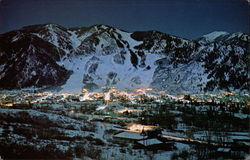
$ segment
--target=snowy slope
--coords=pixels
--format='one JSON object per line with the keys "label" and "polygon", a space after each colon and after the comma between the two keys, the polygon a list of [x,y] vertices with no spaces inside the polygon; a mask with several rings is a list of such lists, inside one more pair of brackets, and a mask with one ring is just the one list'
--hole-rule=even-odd
{"label": "snowy slope", "polygon": [[[125,55],[125,64],[117,64],[114,60],[114,55],[100,55],[94,54],[96,55],[83,55],[77,56],[71,59],[67,59],[57,63],[62,66],[63,66],[68,70],[72,70],[73,72],[72,74],[65,84],[61,86],[62,88],[62,92],[66,92],[70,93],[75,92],[79,93],[83,87],[89,88],[88,86],[92,84],[99,87],[108,86],[114,86],[121,89],[130,89],[142,87],[149,87],[151,82],[153,78],[153,74],[156,68],[156,66],[154,62],[162,57],[162,55],[152,54],[147,54],[145,64],[150,67],[150,69],[142,68],[136,68],[131,64],[130,59],[130,55],[128,54]],[[92,80],[87,81],[83,81],[84,78],[85,80],[88,76]],[[93,66],[98,66],[94,69],[93,71]],[[92,59],[96,59],[95,61]]]}
{"label": "snowy slope", "polygon": [[62,87],[62,91],[60,92],[67,93],[80,93],[82,88],[82,82],[84,70],[84,65],[89,59],[89,57],[82,55],[80,55],[72,58],[68,58],[62,61],[56,63],[61,66],[62,66],[68,70],[74,71],[73,72],[69,78],[64,85],[60,86]]}

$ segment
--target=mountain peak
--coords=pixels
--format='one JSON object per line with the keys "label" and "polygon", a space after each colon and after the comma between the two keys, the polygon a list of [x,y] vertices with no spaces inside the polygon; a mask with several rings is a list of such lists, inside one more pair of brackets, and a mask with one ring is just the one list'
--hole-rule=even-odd
{"label": "mountain peak", "polygon": [[208,42],[212,42],[216,40],[218,38],[222,36],[226,36],[230,34],[228,32],[220,31],[215,31],[210,33],[209,33],[201,37],[203,38]]}

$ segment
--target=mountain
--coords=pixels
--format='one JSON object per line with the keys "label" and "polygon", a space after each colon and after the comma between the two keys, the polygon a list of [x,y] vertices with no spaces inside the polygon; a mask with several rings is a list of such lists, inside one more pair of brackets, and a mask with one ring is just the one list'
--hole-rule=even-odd
{"label": "mountain", "polygon": [[103,86],[115,86],[122,89],[132,89],[142,87],[151,87],[157,90],[164,90],[171,93],[189,92],[194,93],[225,90],[230,91],[248,91],[250,87],[249,82],[250,76],[248,72],[249,52],[248,48],[249,40],[249,35],[242,33],[229,33],[218,31],[210,33],[201,37],[196,40],[189,40],[157,31],[143,31],[129,32],[105,25],[94,25],[89,27],[67,28],[54,24],[41,24],[26,27],[0,35],[0,88],[5,89],[9,89],[29,87],[61,86],[63,92],[80,92],[82,88],[87,88],[91,90],[97,89]]}
{"label": "mountain", "polygon": [[9,89],[18,88],[28,87],[33,86],[41,87],[45,85],[56,85],[63,84],[69,76],[71,72],[56,64],[56,61],[60,59],[61,54],[64,54],[61,49],[46,41],[30,33],[19,31],[14,31],[4,34],[0,35],[0,84],[1,88]]}

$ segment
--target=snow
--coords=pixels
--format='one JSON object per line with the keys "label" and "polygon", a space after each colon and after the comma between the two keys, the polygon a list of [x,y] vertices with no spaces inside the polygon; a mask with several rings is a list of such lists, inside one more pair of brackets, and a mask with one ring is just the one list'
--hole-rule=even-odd
{"label": "snow", "polygon": [[62,129],[57,129],[60,131],[65,133],[65,135],[66,133],[68,137],[75,137],[80,136],[81,137],[90,135],[89,134],[89,132],[76,130]]}
{"label": "snow", "polygon": [[6,65],[7,64],[0,64],[0,71],[1,73],[4,69]]}
{"label": "snow", "polygon": [[238,32],[236,33],[230,34],[232,35],[228,37],[227,40],[229,40],[233,38],[238,38],[242,36],[244,34],[240,32]]}
{"label": "snow", "polygon": [[121,138],[125,139],[138,140],[145,138],[138,133],[130,132],[125,131],[127,132],[122,132],[117,134],[112,137],[117,138]]}
{"label": "snow", "polygon": [[240,118],[241,119],[245,119],[250,117],[250,115],[239,113],[234,113],[234,117]]}
{"label": "snow", "polygon": [[220,36],[228,35],[229,33],[222,31],[214,31],[216,32],[212,32],[203,36],[208,42],[212,42],[213,41]]}
{"label": "snow", "polygon": [[248,136],[250,136],[250,133],[248,132],[228,132],[228,134],[235,135]]}
{"label": "snow", "polygon": [[36,71],[32,71],[31,74],[33,76],[37,75],[36,74]]}
{"label": "snow", "polygon": [[0,128],[0,134],[1,136],[4,130],[3,128]]}
{"label": "snow", "polygon": [[236,140],[249,140],[249,136],[241,136],[237,135],[239,136],[230,136],[231,139]]}
{"label": "snow", "polygon": [[96,110],[97,111],[103,110],[108,106],[106,105],[101,105],[97,107]]}
{"label": "snow", "polygon": [[62,87],[62,91],[61,89],[60,93],[80,93],[82,89],[83,84],[82,83],[84,71],[85,65],[89,59],[91,57],[83,56],[85,55],[81,55],[70,58],[67,58],[64,60],[56,63],[58,64],[65,67],[68,70],[72,70],[73,72],[69,79],[67,81]]}
{"label": "snow", "polygon": [[17,35],[13,37],[11,42],[14,42],[18,40],[19,39],[19,35]]}
{"label": "snow", "polygon": [[60,150],[60,151],[67,152],[69,150],[69,146],[62,145],[60,144],[56,144],[56,148]]}
{"label": "snow", "polygon": [[190,149],[190,145],[184,143],[176,142],[175,141],[175,145],[178,149],[179,150],[186,150],[184,149],[189,150]]}
{"label": "snow", "polygon": [[[125,56],[125,62],[122,66],[122,64],[118,64],[114,62],[112,56],[114,55],[101,56],[97,57],[101,59],[101,62],[98,67],[96,73],[99,77],[106,78],[108,73],[112,72],[117,73],[117,77],[116,78],[117,82],[112,86],[114,86],[121,89],[129,89],[140,88],[145,87],[145,88],[149,87],[149,86],[152,81],[153,74],[156,67],[154,64],[155,61],[160,58],[160,56],[155,54],[147,54],[146,57],[146,65],[150,65],[152,69],[144,71],[144,68],[137,68],[137,69],[133,67],[130,61],[130,55],[127,53]],[[105,86],[106,84],[106,79],[95,79],[94,82],[100,86]],[[142,82],[141,84],[135,84],[131,83],[131,79],[135,77],[139,77]]]}
{"label": "snow", "polygon": [[110,100],[110,96],[111,90],[110,91],[104,94],[104,100],[109,101]]}
{"label": "snow", "polygon": [[[62,87],[61,93],[80,93],[83,86],[83,82],[82,82],[84,74],[89,74],[89,67],[93,64],[98,64],[98,67],[95,73],[90,75],[95,79],[92,81],[100,87],[106,86],[108,77],[107,75],[111,72],[117,73],[117,76],[115,77],[116,83],[112,85],[121,89],[132,89],[137,88],[148,87],[152,81],[153,75],[155,70],[157,66],[153,63],[159,59],[163,56],[158,54],[154,54],[146,53],[146,59],[145,64],[150,66],[152,68],[146,71],[145,68],[134,68],[130,61],[130,54],[127,53],[125,56],[126,59],[124,64],[117,64],[113,58],[114,54],[108,55],[95,54],[95,56],[98,60],[94,61],[90,58],[94,58],[91,54],[85,55],[80,55],[67,58],[64,60],[57,62],[57,64],[64,67],[68,70],[72,70],[73,72],[69,79],[67,81]],[[131,79],[138,76],[142,83],[140,84],[131,83]]]}
{"label": "snow", "polygon": [[78,38],[76,33],[72,31],[67,31],[72,35],[69,37],[71,41],[72,47],[76,49],[79,45],[80,47],[81,42],[79,38]]}
{"label": "snow", "polygon": [[9,136],[17,140],[18,141],[24,139],[22,140],[26,140],[26,137],[16,134],[12,134]]}
{"label": "snow", "polygon": [[164,143],[162,142],[157,139],[145,139],[147,140],[143,140],[137,141],[138,143],[144,145],[144,146],[148,146],[158,144]]}
{"label": "snow", "polygon": [[53,28],[53,26],[54,25],[50,24],[48,25],[47,25],[49,32],[51,36],[49,40],[51,43],[58,47],[61,47],[59,45],[57,36]]}
{"label": "snow", "polygon": [[[208,80],[207,77],[208,74],[206,73],[202,62],[198,62],[192,61],[189,63],[185,64],[181,64],[176,68],[174,68],[171,64],[166,67],[160,70],[162,72],[156,72],[158,73],[154,75],[154,80],[152,86],[152,88],[159,88],[162,90],[166,90],[166,93],[171,93],[171,95],[178,93],[182,93],[186,91],[190,93],[198,93],[200,92],[200,88],[205,87],[206,84]],[[175,97],[172,98],[175,99]]]}
{"label": "snow", "polygon": [[81,101],[91,100],[93,99],[88,96],[92,94],[90,93],[85,93],[84,95],[79,97],[80,102]]}
{"label": "snow", "polygon": [[116,29],[116,32],[119,33],[122,37],[122,39],[128,42],[130,46],[130,49],[134,50],[134,47],[139,45],[143,43],[142,41],[138,41],[134,40],[131,36],[132,33],[125,32],[120,30]]}
{"label": "snow", "polygon": [[217,151],[220,152],[228,152],[232,149],[228,148],[218,148]]}
{"label": "snow", "polygon": [[35,33],[31,33],[34,35],[42,39],[43,39],[43,36],[39,34]]}
{"label": "snow", "polygon": [[[56,114],[49,113],[45,113],[31,109],[27,109],[29,110],[25,110],[25,111],[28,115],[29,116],[41,118],[45,118],[52,122],[58,124],[56,125],[60,126],[64,128],[68,128],[67,127],[72,125],[73,123],[74,125],[74,129],[80,130],[84,123],[70,118],[68,117]],[[21,109],[17,109],[13,110],[7,109],[2,109],[1,108],[0,113],[4,113],[7,114],[12,117],[23,116],[19,114],[23,112],[23,110]]]}
{"label": "snow", "polygon": [[93,34],[97,31],[96,27],[95,27],[93,28],[92,28],[86,32],[80,35],[77,35],[77,37],[81,42],[85,40],[83,39],[85,39]]}

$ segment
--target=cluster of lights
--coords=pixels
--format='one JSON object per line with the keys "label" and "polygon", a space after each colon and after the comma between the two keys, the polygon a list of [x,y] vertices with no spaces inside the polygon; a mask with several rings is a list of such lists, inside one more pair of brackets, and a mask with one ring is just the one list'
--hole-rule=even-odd
{"label": "cluster of lights", "polygon": [[147,125],[135,124],[131,124],[133,125],[129,125],[127,128],[128,130],[132,132],[136,132],[141,133],[143,131],[147,131],[152,130],[157,127],[152,125]]}

